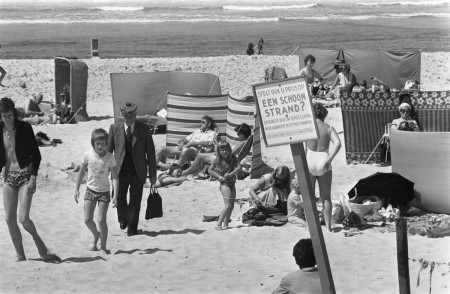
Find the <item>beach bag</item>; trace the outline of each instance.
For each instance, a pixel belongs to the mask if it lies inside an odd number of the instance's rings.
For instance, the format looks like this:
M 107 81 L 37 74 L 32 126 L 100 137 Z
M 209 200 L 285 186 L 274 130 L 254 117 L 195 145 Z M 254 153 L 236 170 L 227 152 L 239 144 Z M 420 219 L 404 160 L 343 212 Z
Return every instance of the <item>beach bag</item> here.
M 147 200 L 147 206 L 146 210 L 145 219 L 148 220 L 154 218 L 158 218 L 163 216 L 162 201 L 162 199 L 154 185 L 152 185 L 150 189 L 150 193 Z

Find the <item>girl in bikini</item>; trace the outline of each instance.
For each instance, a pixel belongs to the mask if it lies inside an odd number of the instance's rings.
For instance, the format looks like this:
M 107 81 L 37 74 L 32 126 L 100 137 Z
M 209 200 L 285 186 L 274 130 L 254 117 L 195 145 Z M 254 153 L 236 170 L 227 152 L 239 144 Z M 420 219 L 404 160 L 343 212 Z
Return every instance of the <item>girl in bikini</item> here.
M 237 173 L 242 169 L 236 156 L 232 154 L 232 150 L 230 144 L 225 141 L 220 141 L 216 148 L 217 157 L 213 161 L 208 171 L 211 176 L 217 178 L 220 183 L 220 191 L 221 191 L 225 206 L 220 215 L 215 229 L 220 231 L 220 230 L 228 228 L 228 224 L 230 220 L 231 214 L 234 207 L 234 203 L 236 196 L 235 182 Z
M 327 229 L 331 232 L 331 214 L 332 210 L 331 201 L 331 187 L 332 177 L 331 162 L 341 148 L 341 142 L 337 133 L 334 128 L 323 122 L 328 113 L 327 109 L 320 103 L 314 103 L 313 107 L 314 107 L 318 131 L 320 139 L 306 142 L 305 149 L 314 195 L 315 193 L 316 180 L 319 184 L 320 196 L 322 202 L 323 212 Z M 329 150 L 330 141 L 334 146 L 333 152 L 330 155 Z

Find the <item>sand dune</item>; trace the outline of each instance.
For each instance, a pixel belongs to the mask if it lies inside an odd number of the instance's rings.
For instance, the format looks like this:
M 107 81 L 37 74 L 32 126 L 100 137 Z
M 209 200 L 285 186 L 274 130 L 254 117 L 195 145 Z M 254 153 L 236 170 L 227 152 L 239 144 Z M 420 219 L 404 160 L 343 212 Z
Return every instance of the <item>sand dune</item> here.
M 15 254 L 6 225 L 3 204 L 0 205 L 0 293 L 153 293 L 164 292 L 187 293 L 270 293 L 278 284 L 283 276 L 298 269 L 292 256 L 292 247 L 299 239 L 309 237 L 309 231 L 291 224 L 280 227 L 247 227 L 238 220 L 243 210 L 236 204 L 232 218 L 231 229 L 220 232 L 214 230 L 214 223 L 201 222 L 201 215 L 216 215 L 223 206 L 217 183 L 209 181 L 186 182 L 176 187 L 159 189 L 163 199 L 164 217 L 148 221 L 144 219 L 148 189 L 144 189 L 139 235 L 129 238 L 118 226 L 115 209 L 111 207 L 108 213 L 109 236 L 108 243 L 111 254 L 107 256 L 87 251 L 90 234 L 83 222 L 83 203 L 74 203 L 75 174 L 62 170 L 80 161 L 82 153 L 90 148 L 90 132 L 97 127 L 108 129 L 113 120 L 113 112 L 109 72 L 136 72 L 173 70 L 195 72 L 207 72 L 220 76 L 222 91 L 238 98 L 251 94 L 251 84 L 262 81 L 263 69 L 272 65 L 284 67 L 289 76 L 295 76 L 299 67 L 298 56 L 226 56 L 206 58 L 157 58 L 153 59 L 85 60 L 89 67 L 89 77 L 87 110 L 92 120 L 74 125 L 34 126 L 34 132 L 43 131 L 53 138 L 62 139 L 63 145 L 41 148 L 42 160 L 31 216 L 46 244 L 63 259 L 61 264 L 42 263 L 30 235 L 23 233 L 28 262 L 15 263 Z M 344 237 L 344 233 L 324 233 L 330 264 L 337 293 L 398 293 L 396 250 L 396 235 L 382 230 L 368 230 L 352 237 Z M 0 95 L 10 97 L 19 104 L 36 92 L 42 92 L 46 101 L 54 98 L 54 64 L 52 60 L 2 60 L 2 66 L 9 72 Z M 410 274 L 413 293 L 424 293 L 428 291 L 430 277 L 429 268 L 424 271 L 419 288 L 415 287 L 419 264 L 411 259 L 422 259 L 445 263 L 450 262 L 449 238 L 431 239 L 419 236 L 409 236 Z M 450 90 L 450 52 L 423 53 L 422 90 Z M 334 177 L 332 193 L 345 193 L 361 178 L 378 171 L 390 172 L 391 168 L 372 165 L 345 165 L 345 145 L 333 162 Z M 271 167 L 283 164 L 293 167 L 289 146 L 268 148 L 262 147 L 263 158 Z M 432 293 L 449 293 L 448 265 L 438 265 L 432 275 Z M 343 131 L 340 108 L 333 108 L 326 120 L 339 131 Z M 248 188 L 255 180 L 246 179 L 237 183 L 237 198 L 248 197 Z M 157 146 L 165 144 L 165 136 L 160 135 L 153 137 Z M 19 86 L 21 82 L 26 82 L 26 89 Z

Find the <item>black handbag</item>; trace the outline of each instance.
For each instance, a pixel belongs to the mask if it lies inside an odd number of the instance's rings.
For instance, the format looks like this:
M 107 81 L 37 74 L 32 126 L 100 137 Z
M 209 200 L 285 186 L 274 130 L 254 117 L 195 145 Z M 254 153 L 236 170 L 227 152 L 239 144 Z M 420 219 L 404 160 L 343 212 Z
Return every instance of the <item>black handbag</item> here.
M 154 185 L 152 185 L 150 189 L 150 193 L 147 200 L 147 206 L 146 210 L 145 219 L 148 220 L 154 218 L 158 218 L 163 216 L 162 201 L 162 199 Z

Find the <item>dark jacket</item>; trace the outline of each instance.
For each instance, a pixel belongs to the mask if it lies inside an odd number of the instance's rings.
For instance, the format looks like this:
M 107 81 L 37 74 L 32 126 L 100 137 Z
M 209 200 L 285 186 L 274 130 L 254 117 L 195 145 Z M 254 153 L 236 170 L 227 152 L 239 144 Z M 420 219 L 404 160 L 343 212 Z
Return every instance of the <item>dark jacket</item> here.
M 16 128 L 15 135 L 15 152 L 20 168 L 23 169 L 31 164 L 31 175 L 37 176 L 38 171 L 40 164 L 41 156 L 32 127 L 29 123 L 17 120 L 16 120 L 15 124 Z M 4 147 L 3 135 L 0 138 L 0 144 L 1 148 L 0 155 L 0 172 L 5 165 L 7 160 Z M 4 123 L 0 121 L 0 129 L 3 133 Z
M 156 163 L 154 143 L 149 129 L 147 125 L 138 121 L 135 121 L 132 143 L 132 153 L 133 161 L 136 171 L 137 176 L 143 184 L 145 183 L 147 175 L 147 171 L 150 178 L 156 179 Z M 110 125 L 109 138 L 107 149 L 108 152 L 114 153 L 118 168 L 118 172 L 119 174 L 123 164 L 123 160 L 125 156 L 125 141 L 126 143 L 124 121 Z

